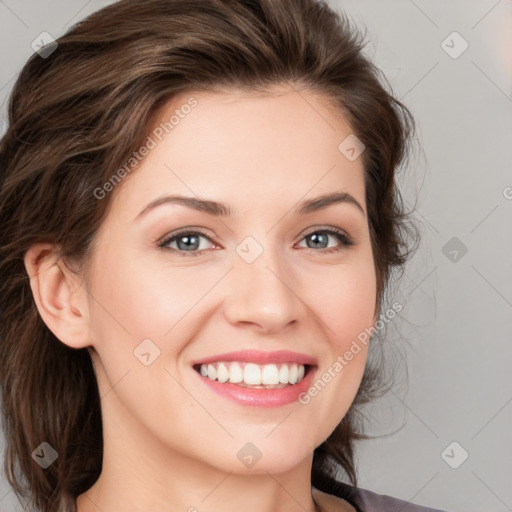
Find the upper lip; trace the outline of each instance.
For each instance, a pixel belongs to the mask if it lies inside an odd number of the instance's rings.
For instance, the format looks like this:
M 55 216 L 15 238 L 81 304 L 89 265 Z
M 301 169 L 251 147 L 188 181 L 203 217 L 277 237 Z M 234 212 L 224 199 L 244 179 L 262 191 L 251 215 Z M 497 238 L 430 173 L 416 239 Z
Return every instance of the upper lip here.
M 250 362 L 260 364 L 283 363 L 287 362 L 296 363 L 304 365 L 317 365 L 317 360 L 313 357 L 292 351 L 284 350 L 269 352 L 254 350 L 243 350 L 219 354 L 193 361 L 192 365 L 212 363 L 212 362 L 231 361 Z

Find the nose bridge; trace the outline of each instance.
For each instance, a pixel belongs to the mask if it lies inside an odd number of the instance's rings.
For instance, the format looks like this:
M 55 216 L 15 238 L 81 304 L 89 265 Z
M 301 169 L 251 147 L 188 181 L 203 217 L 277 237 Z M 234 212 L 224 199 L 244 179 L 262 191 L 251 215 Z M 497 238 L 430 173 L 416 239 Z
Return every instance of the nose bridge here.
M 271 243 L 271 237 L 258 241 L 253 237 L 249 236 L 237 246 L 234 258 L 234 268 L 230 273 L 229 298 L 226 302 L 225 312 L 228 319 L 231 323 L 251 323 L 266 331 L 276 331 L 302 318 L 304 306 L 294 291 L 297 286 L 297 281 L 277 245 Z

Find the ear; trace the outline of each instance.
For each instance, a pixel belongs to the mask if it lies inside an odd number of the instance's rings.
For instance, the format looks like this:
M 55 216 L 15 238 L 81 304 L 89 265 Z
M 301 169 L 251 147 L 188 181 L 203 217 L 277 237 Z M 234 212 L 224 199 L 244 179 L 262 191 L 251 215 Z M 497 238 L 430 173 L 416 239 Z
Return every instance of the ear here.
M 46 325 L 60 341 L 72 348 L 83 348 L 91 344 L 89 333 L 89 311 L 87 297 L 87 292 L 80 276 L 69 269 L 58 254 L 57 247 L 48 243 L 40 243 L 32 245 L 24 257 L 24 262 L 30 281 L 31 290 L 39 313 Z

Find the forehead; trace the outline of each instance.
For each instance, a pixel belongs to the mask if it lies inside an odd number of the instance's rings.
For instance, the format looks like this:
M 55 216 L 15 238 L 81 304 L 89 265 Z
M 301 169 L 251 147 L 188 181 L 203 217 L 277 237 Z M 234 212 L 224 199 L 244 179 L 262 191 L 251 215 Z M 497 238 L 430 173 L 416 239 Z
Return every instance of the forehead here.
M 132 174 L 117 187 L 115 201 L 122 197 L 122 204 L 142 208 L 144 202 L 164 193 L 184 193 L 206 197 L 229 203 L 236 201 L 247 207 L 268 200 L 289 198 L 296 201 L 309 193 L 323 193 L 341 190 L 359 196 L 359 200 L 364 204 L 364 182 L 362 157 L 350 162 L 338 147 L 351 133 L 351 128 L 339 109 L 319 94 L 308 90 L 298 90 L 288 88 L 275 89 L 267 93 L 250 92 L 237 90 L 218 92 L 189 92 L 178 95 L 159 109 L 152 118 L 148 132 L 151 149 Z

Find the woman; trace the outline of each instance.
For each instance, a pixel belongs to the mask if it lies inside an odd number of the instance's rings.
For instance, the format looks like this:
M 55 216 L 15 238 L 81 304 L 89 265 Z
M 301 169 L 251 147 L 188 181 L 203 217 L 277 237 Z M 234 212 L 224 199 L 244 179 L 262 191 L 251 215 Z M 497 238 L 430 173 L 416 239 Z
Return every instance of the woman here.
M 399 270 L 407 258 L 406 221 L 395 185 L 395 172 L 406 157 L 413 129 L 412 115 L 379 83 L 377 70 L 363 57 L 361 38 L 344 17 L 317 1 L 122 0 L 88 17 L 25 65 L 11 95 L 9 128 L 0 146 L 2 171 L 0 199 L 2 332 L 0 357 L 7 477 L 19 496 L 23 493 L 23 480 L 15 474 L 16 464 L 27 481 L 30 504 L 43 512 L 144 511 L 272 511 L 412 511 L 431 510 L 357 488 L 354 443 L 363 438 L 358 409 L 380 391 L 379 368 L 368 354 L 377 330 L 400 310 L 401 304 L 388 305 L 383 296 L 392 271 Z M 351 485 L 337 481 L 338 470 L 344 472 Z

